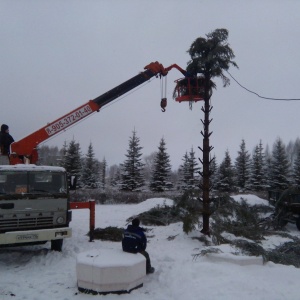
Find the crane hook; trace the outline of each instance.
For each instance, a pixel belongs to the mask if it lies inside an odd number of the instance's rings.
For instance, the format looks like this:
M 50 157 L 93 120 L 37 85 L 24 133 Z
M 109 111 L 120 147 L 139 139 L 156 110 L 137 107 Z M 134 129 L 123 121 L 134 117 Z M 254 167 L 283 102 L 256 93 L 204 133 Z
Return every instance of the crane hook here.
M 162 111 L 163 112 L 165 112 L 167 110 L 165 109 L 167 105 L 167 98 L 162 98 L 161 101 L 161 105 L 160 103 Z

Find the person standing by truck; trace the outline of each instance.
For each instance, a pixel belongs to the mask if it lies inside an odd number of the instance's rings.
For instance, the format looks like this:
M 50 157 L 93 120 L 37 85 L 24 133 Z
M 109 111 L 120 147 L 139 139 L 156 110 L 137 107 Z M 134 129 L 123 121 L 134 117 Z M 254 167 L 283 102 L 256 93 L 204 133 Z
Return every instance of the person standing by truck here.
M 10 150 L 10 146 L 14 141 L 13 137 L 9 134 L 9 129 L 8 125 L 4 124 L 2 124 L 0 134 L 0 144 L 1 160 L 1 164 L 9 164 L 8 157 L 9 159 Z

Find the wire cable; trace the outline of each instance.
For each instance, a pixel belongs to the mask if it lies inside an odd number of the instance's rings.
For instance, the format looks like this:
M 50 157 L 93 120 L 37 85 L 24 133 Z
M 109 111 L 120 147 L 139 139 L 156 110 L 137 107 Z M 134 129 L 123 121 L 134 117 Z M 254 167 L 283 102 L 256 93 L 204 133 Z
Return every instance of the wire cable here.
M 250 93 L 254 94 L 258 97 L 264 99 L 270 100 L 285 101 L 299 101 L 300 99 L 296 98 L 278 98 L 266 97 L 262 96 L 255 92 L 250 90 L 241 84 L 227 71 L 226 71 L 235 82 L 241 87 Z

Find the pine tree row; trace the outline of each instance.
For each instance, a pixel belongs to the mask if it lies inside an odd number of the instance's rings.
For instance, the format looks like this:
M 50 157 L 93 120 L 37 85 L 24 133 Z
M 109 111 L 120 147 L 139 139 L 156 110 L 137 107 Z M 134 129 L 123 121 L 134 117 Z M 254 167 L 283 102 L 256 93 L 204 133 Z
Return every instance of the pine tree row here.
M 254 149 L 252 157 L 246 149 L 245 142 L 243 139 L 234 164 L 233 164 L 228 151 L 225 152 L 225 157 L 218 168 L 214 163 L 212 167 L 214 173 L 211 177 L 212 184 L 215 190 L 229 192 L 236 191 L 243 192 L 248 190 L 257 191 L 276 190 L 281 191 L 292 185 L 300 185 L 300 141 L 297 139 L 295 143 L 290 142 L 289 147 L 285 147 L 285 146 L 279 137 L 274 144 L 271 153 L 267 148 L 265 152 L 261 141 Z
M 93 147 L 91 142 L 86 154 L 82 156 L 79 143 L 72 140 L 69 144 L 65 143 L 63 149 L 60 150 L 56 147 L 51 147 L 44 146 L 39 149 L 39 164 L 64 166 L 70 175 L 76 175 L 78 179 L 78 187 L 83 188 L 99 188 L 103 189 L 108 186 L 125 191 L 135 191 L 150 190 L 156 192 L 161 192 L 171 190 L 198 190 L 201 183 L 201 164 L 197 158 L 193 148 L 184 154 L 178 171 L 172 171 L 169 154 L 167 152 L 165 139 L 161 139 L 157 151 L 143 158 L 142 148 L 135 130 L 130 138 L 125 160 L 122 164 L 111 166 L 108 170 L 105 157 L 101 162 L 95 158 Z M 210 181 L 214 191 L 227 192 L 237 191 L 242 192 L 249 190 L 253 191 L 282 190 L 293 184 L 300 185 L 300 142 L 299 138 L 294 143 L 290 142 L 286 148 L 282 141 L 279 137 L 270 152 L 268 146 L 264 149 L 261 141 L 254 149 L 251 156 L 247 150 L 243 139 L 234 162 L 233 162 L 227 149 L 223 160 L 218 166 L 216 156 L 211 160 L 210 169 Z

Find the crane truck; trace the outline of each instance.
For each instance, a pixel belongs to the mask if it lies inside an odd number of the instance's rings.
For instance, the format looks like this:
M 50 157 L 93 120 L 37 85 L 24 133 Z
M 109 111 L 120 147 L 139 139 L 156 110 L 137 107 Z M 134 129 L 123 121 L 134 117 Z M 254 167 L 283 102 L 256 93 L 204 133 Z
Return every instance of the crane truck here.
M 91 114 L 99 111 L 102 107 L 140 85 L 155 76 L 166 76 L 172 68 L 177 68 L 185 77 L 187 72 L 175 64 L 165 68 L 159 62 L 152 62 L 144 68 L 144 71 L 96 98 L 84 104 L 18 141 L 12 143 L 10 146 L 9 165 L 0 165 L 0 246 L 4 247 L 11 246 L 39 244 L 51 241 L 51 250 L 61 251 L 64 238 L 71 237 L 72 232 L 69 226 L 72 216 L 70 208 L 70 187 L 65 168 L 60 167 L 35 165 L 38 161 L 38 145 L 43 142 L 85 118 Z M 166 105 L 166 98 L 162 98 L 161 108 L 164 110 Z

